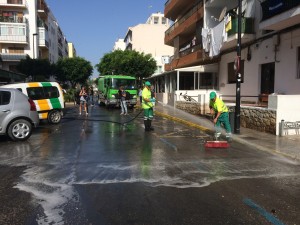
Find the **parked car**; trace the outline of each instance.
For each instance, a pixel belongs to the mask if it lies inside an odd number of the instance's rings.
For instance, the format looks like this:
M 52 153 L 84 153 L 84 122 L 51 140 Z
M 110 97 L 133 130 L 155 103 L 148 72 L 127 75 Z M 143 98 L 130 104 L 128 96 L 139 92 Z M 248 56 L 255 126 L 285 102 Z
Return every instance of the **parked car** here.
M 36 109 L 35 103 L 24 94 L 17 89 L 7 88 L 0 88 L 0 135 L 7 135 L 14 141 L 22 141 L 26 140 L 31 136 L 33 128 L 38 126 L 39 122 L 39 118 L 38 113 Z

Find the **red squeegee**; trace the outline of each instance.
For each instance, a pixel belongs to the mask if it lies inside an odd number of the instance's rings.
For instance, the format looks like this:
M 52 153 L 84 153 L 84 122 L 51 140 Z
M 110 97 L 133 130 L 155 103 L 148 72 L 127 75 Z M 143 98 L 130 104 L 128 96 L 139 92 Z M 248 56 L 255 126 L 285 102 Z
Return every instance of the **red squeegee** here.
M 229 143 L 226 141 L 208 141 L 205 143 L 205 147 L 208 148 L 227 148 L 229 147 Z

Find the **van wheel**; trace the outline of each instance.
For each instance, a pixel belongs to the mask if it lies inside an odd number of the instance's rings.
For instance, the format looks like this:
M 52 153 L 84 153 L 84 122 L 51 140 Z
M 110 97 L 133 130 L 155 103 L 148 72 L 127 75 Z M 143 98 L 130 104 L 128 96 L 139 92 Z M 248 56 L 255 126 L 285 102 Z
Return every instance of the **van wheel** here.
M 61 114 L 60 111 L 56 110 L 52 110 L 54 111 L 50 111 L 48 114 L 48 122 L 52 124 L 56 124 L 60 123 L 62 116 L 61 118 Z
M 32 125 L 29 121 L 22 119 L 20 119 L 13 122 L 9 125 L 7 133 L 10 138 L 14 141 L 22 141 L 26 140 L 31 136 L 32 130 Z

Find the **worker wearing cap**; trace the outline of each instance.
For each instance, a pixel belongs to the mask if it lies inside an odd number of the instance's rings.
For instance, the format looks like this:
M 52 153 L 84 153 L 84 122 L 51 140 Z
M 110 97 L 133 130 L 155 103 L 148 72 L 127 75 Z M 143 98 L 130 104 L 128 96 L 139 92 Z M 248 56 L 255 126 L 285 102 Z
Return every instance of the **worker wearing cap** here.
M 142 107 L 144 110 L 144 119 L 145 131 L 147 131 L 154 130 L 152 126 L 151 125 L 153 118 L 153 106 L 152 102 L 155 102 L 155 98 L 151 98 L 151 84 L 149 81 L 145 81 L 145 86 L 142 92 Z
M 216 130 L 215 137 L 217 140 L 220 136 L 221 134 L 221 125 L 222 123 L 226 131 L 226 138 L 230 139 L 231 137 L 231 128 L 229 120 L 228 108 L 227 107 L 223 101 L 217 97 L 216 92 L 211 92 L 210 95 L 210 101 L 209 105 L 211 113 L 214 117 L 213 116 L 214 120 L 213 121 L 215 125 Z

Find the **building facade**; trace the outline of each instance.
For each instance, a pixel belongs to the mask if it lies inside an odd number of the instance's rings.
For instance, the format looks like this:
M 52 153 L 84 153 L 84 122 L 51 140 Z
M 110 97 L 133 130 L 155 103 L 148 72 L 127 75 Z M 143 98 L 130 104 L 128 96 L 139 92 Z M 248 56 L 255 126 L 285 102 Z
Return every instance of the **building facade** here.
M 275 93 L 288 95 L 300 93 L 300 2 L 296 0 L 266 0 L 262 1 L 248 0 L 243 0 L 241 13 L 242 17 L 241 34 L 241 58 L 237 61 L 238 8 L 238 0 L 168 0 L 165 4 L 164 15 L 175 23 L 165 32 L 164 44 L 174 47 L 173 55 L 165 66 L 165 72 L 153 79 L 160 87 L 161 95 L 159 95 L 162 101 L 173 105 L 175 100 L 180 100 L 180 93 L 185 93 L 196 98 L 203 95 L 203 101 L 208 102 L 208 94 L 211 90 L 215 90 L 221 94 L 225 100 L 234 100 L 236 92 L 236 78 L 235 67 L 238 66 L 242 75 L 241 96 L 241 101 L 257 101 L 258 96 Z
M 113 51 L 118 50 L 122 50 L 123 52 L 126 48 L 126 45 L 124 41 L 124 39 L 118 39 L 115 43 L 113 49 Z
M 21 59 L 25 59 L 27 55 L 32 58 L 48 59 L 52 63 L 56 62 L 61 57 L 68 57 L 68 46 L 67 41 L 56 19 L 47 4 L 45 0 L 0 0 L 0 56 L 1 60 L 0 65 L 1 69 L 12 71 L 16 71 L 16 65 Z
M 133 27 L 129 27 L 128 31 L 124 39 L 125 44 L 126 48 L 125 49 L 131 50 L 135 50 L 139 52 L 142 52 L 146 54 L 151 54 L 154 59 L 156 60 L 157 64 L 157 69 L 155 74 L 159 74 L 164 72 L 164 66 L 163 61 L 164 57 L 168 57 L 173 54 L 173 47 L 164 44 L 164 38 L 165 32 L 170 26 L 170 21 L 164 17 L 163 13 L 153 13 L 147 20 L 145 24 L 139 24 Z
M 77 56 L 76 50 L 74 44 L 70 42 L 68 42 L 68 56 L 69 58 L 73 58 Z

